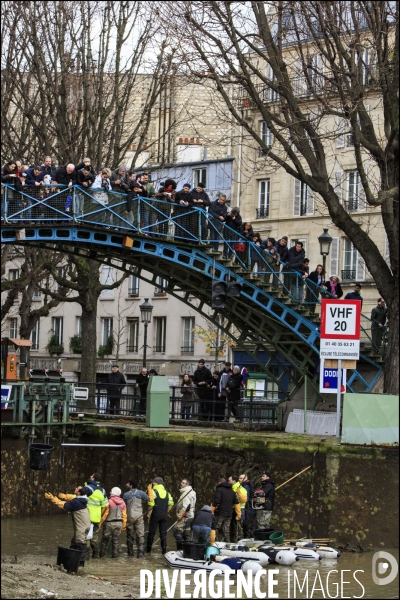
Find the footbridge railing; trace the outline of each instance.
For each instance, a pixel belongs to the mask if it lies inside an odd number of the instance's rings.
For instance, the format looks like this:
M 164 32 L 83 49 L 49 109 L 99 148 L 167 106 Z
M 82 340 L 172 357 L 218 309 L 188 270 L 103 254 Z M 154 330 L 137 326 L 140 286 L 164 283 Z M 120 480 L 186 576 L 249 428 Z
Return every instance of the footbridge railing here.
M 230 316 L 230 323 L 243 329 L 241 340 L 251 336 L 258 349 L 264 339 L 264 348 L 275 348 L 274 360 L 279 360 L 280 349 L 284 348 L 290 364 L 304 372 L 306 361 L 310 364 L 314 361 L 308 353 L 310 349 L 314 356 L 318 353 L 319 339 L 319 308 L 321 296 L 331 296 L 326 290 L 303 278 L 301 273 L 288 269 L 285 264 L 281 270 L 271 267 L 271 256 L 261 248 L 202 209 L 149 198 L 130 198 L 126 195 L 93 188 L 85 189 L 78 186 L 66 187 L 58 185 L 25 187 L 20 192 L 7 185 L 2 186 L 2 223 L 6 225 L 2 232 L 2 243 L 16 243 L 18 229 L 26 229 L 26 243 L 33 245 L 48 243 L 69 245 L 95 248 L 96 254 L 102 262 L 117 260 L 122 255 L 127 256 L 122 240 L 132 238 L 134 242 L 128 261 L 152 273 L 169 277 L 173 293 L 173 282 L 181 284 L 186 272 L 190 272 L 192 281 L 187 289 L 196 290 L 195 294 L 204 305 L 210 304 L 210 279 L 233 280 L 243 284 L 242 296 L 222 314 Z M 382 370 L 382 348 L 373 343 L 372 323 L 368 317 L 362 316 L 362 338 L 365 361 L 376 370 L 376 376 L 368 382 L 356 370 L 349 381 L 360 379 L 366 392 L 370 389 Z M 298 343 L 305 344 L 309 349 L 305 355 Z

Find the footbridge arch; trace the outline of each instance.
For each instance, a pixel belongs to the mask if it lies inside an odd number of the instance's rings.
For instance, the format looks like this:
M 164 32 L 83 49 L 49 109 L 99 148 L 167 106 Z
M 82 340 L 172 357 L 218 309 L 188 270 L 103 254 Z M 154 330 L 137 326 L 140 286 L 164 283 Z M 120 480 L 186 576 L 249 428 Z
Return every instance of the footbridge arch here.
M 131 201 L 129 213 L 125 195 L 84 190 L 76 186 L 65 190 L 59 185 L 43 198 L 35 189 L 17 192 L 8 186 L 3 186 L 2 207 L 3 213 L 2 243 L 54 248 L 90 258 L 132 273 L 145 280 L 154 282 L 159 275 L 167 281 L 167 291 L 216 324 L 224 317 L 223 331 L 235 339 L 238 346 L 250 354 L 280 389 L 292 397 L 308 374 L 315 390 L 318 386 L 315 368 L 319 353 L 319 324 L 318 307 L 321 289 L 302 279 L 299 273 L 292 271 L 273 271 L 267 256 L 254 244 L 201 209 L 176 205 L 152 199 L 138 198 Z M 362 325 L 363 352 L 359 362 L 348 378 L 348 390 L 354 392 L 371 391 L 382 371 L 383 360 L 371 340 L 369 319 L 363 316 Z M 223 309 L 210 310 L 212 280 L 235 281 L 242 286 L 240 297 L 228 298 Z M 267 361 L 260 361 L 259 352 L 264 352 L 268 357 Z

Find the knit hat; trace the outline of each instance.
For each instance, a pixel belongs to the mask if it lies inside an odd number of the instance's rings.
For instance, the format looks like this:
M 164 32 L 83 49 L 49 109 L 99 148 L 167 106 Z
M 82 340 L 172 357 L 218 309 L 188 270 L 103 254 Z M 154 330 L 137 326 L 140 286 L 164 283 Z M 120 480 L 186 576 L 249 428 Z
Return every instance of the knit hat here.
M 120 496 L 121 494 L 122 493 L 120 488 L 118 487 L 113 487 L 111 490 L 111 495 Z
M 189 183 L 185 183 L 184 182 L 183 187 L 188 187 L 190 189 L 191 188 L 191 184 Z
M 211 507 L 208 505 L 204 505 L 201 510 L 206 510 L 211 511 Z
M 153 479 L 154 483 L 159 484 L 163 484 L 163 478 L 159 477 L 157 477 Z
M 271 478 L 271 472 L 267 471 L 263 471 L 262 474 L 262 475 L 266 475 L 267 477 Z

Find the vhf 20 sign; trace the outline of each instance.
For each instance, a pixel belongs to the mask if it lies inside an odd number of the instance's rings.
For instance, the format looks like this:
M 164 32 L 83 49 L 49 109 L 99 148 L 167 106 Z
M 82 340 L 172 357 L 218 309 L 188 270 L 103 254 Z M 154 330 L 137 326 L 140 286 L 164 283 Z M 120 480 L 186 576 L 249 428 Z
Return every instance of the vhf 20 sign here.
M 361 313 L 361 302 L 357 300 L 345 300 L 323 299 L 321 303 L 321 327 L 320 334 L 321 338 L 320 351 L 320 357 L 326 359 L 347 359 L 352 360 L 359 358 L 360 323 Z

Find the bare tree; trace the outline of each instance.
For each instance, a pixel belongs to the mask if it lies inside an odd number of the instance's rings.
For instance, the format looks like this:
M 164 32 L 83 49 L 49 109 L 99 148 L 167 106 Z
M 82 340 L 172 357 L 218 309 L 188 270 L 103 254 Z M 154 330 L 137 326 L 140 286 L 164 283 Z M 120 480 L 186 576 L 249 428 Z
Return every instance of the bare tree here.
M 31 164 L 50 154 L 61 164 L 79 161 L 88 154 L 95 165 L 105 164 L 117 166 L 133 143 L 136 148 L 132 158 L 133 165 L 147 140 L 152 111 L 169 76 L 172 51 L 169 41 L 159 40 L 160 23 L 154 17 L 152 4 L 140 1 L 98 2 L 68 0 L 51 2 L 35 1 L 4 2 L 2 8 L 2 154 L 6 157 L 18 157 Z
M 35 294 L 40 288 L 44 280 L 48 281 L 49 273 L 46 265 L 51 264 L 55 270 L 65 261 L 65 255 L 58 252 L 47 252 L 28 247 L 13 246 L 8 257 L 10 265 L 19 269 L 19 277 L 15 279 L 2 281 L 2 292 L 3 296 L 2 307 L 2 325 L 9 318 L 19 318 L 19 335 L 21 339 L 30 339 L 33 330 L 40 319 L 49 315 L 51 311 L 62 303 L 70 291 L 67 287 L 59 290 L 58 298 L 53 298 L 46 293 L 40 300 L 39 306 L 34 300 Z M 29 347 L 20 347 L 20 360 L 23 364 L 28 362 Z
M 46 262 L 46 267 L 56 282 L 64 289 L 72 290 L 73 295 L 62 300 L 69 302 L 76 302 L 82 306 L 82 340 L 81 381 L 90 383 L 94 383 L 96 379 L 97 343 L 97 322 L 98 300 L 103 290 L 111 290 L 119 287 L 130 274 L 126 273 L 110 283 L 101 283 L 99 276 L 99 264 L 95 260 L 69 255 L 69 268 L 63 277 L 50 262 Z M 56 299 L 61 299 L 60 294 L 49 288 L 38 287 L 45 293 Z
M 398 393 L 399 367 L 398 329 L 399 213 L 398 165 L 399 161 L 398 86 L 399 3 L 387 1 L 357 2 L 303 2 L 289 1 L 244 3 L 211 1 L 209 2 L 174 2 L 175 24 L 182 33 L 180 53 L 182 68 L 200 82 L 199 73 L 206 71 L 208 80 L 213 82 L 244 135 L 262 150 L 269 165 L 281 168 L 310 188 L 335 225 L 342 230 L 360 254 L 389 308 L 390 328 L 384 383 L 385 393 Z M 341 135 L 351 135 L 353 156 L 360 184 L 359 202 L 365 202 L 367 207 L 378 208 L 388 240 L 389 264 L 371 237 L 369 229 L 341 198 L 342 182 L 334 182 L 334 162 L 341 159 L 336 149 L 337 129 L 331 125 L 337 122 Z M 272 135 L 274 143 L 269 145 L 260 133 L 259 121 L 249 116 L 247 106 L 256 110 Z M 382 115 L 375 119 L 367 109 L 372 101 Z M 234 84 L 235 94 L 228 93 Z

